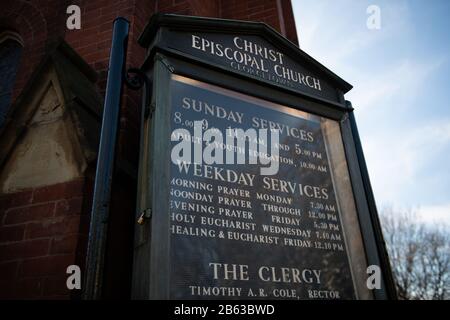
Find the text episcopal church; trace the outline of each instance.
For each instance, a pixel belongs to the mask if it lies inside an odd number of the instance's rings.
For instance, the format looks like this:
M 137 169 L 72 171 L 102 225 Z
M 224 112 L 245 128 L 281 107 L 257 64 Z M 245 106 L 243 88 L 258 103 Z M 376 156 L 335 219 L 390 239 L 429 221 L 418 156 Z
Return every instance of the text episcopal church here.
M 353 87 L 300 49 L 290 0 L 158 0 L 84 1 L 18 0 L 0 2 L 0 299 L 387 299 L 393 296 L 392 280 L 351 103 L 343 95 Z M 195 133 L 201 132 L 200 145 L 209 144 L 204 138 L 231 127 L 252 130 L 278 129 L 276 137 L 266 137 L 266 151 L 254 154 L 276 169 L 269 174 L 249 165 L 213 163 L 176 164 L 169 151 L 182 135 L 189 137 L 189 148 Z M 133 70 L 143 81 L 138 89 L 123 76 L 115 85 L 121 95 L 115 155 L 109 163 L 99 161 L 105 136 L 102 130 L 103 108 L 107 106 L 110 89 L 112 42 L 120 33 L 120 26 L 113 32 L 113 23 L 126 25 L 126 70 Z M 114 163 L 110 201 L 92 206 L 100 183 L 98 169 Z M 80 8 L 80 28 L 69 28 L 67 8 L 73 4 Z M 366 285 L 367 271 L 373 267 L 381 272 L 376 291 Z M 108 216 L 96 216 L 102 210 L 108 211 Z M 174 139 L 174 131 L 183 133 Z

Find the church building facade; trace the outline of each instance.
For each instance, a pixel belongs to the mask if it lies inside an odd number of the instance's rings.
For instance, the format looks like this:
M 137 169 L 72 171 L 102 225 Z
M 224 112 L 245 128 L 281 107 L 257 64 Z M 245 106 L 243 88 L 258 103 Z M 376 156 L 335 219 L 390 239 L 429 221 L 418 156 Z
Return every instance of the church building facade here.
M 82 290 L 69 290 L 66 285 L 68 265 L 78 265 L 84 278 L 92 200 L 107 73 L 114 18 L 121 16 L 130 22 L 126 67 L 140 67 L 145 58 L 146 50 L 138 44 L 138 39 L 152 15 L 159 12 L 195 16 L 263 22 L 269 25 L 294 44 L 298 45 L 296 29 L 290 0 L 136 0 L 104 1 L 17 0 L 0 2 L 0 299 L 80 299 Z M 141 108 L 141 92 L 124 88 L 121 104 L 121 110 L 104 269 L 102 297 L 127 299 L 131 297 L 133 254 L 137 186 Z M 66 9 L 73 4 L 80 8 L 81 29 L 68 29 L 67 20 L 70 15 Z M 311 79 L 311 87 L 319 85 Z

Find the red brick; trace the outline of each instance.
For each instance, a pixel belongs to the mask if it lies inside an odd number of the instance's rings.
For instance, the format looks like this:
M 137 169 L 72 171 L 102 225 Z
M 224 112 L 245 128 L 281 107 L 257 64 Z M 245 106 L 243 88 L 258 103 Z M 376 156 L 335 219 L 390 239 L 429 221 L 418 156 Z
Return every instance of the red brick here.
M 49 249 L 49 239 L 40 239 L 38 240 L 24 241 L 15 243 L 3 244 L 0 245 L 0 261 L 7 261 L 28 258 L 43 256 L 47 254 Z
M 1 213 L 5 211 L 9 208 L 10 208 L 10 204 L 11 198 L 9 195 L 0 195 L 0 213 Z
M 77 252 L 78 247 L 82 246 L 85 242 L 85 237 L 77 234 L 76 235 L 62 236 L 55 237 L 52 241 L 50 250 L 50 254 L 68 254 Z
M 74 215 L 81 214 L 82 212 L 83 198 L 73 198 L 68 200 L 64 199 L 65 200 L 58 201 L 56 205 L 55 216 L 68 215 Z
M 49 256 L 26 260 L 22 264 L 19 271 L 19 277 L 33 277 L 46 276 L 65 275 L 68 266 L 75 264 L 75 255 L 56 255 L 54 256 Z
M 78 233 L 80 226 L 80 216 L 72 216 L 66 217 L 62 216 L 44 220 L 40 222 L 35 222 L 27 224 L 25 235 L 25 239 L 32 239 L 48 237 L 52 237 L 58 235 L 64 235 Z
M 80 217 L 80 224 L 79 233 L 85 235 L 86 235 L 89 233 L 90 215 L 85 215 Z
M 0 263 L 0 280 L 4 280 L 4 281 L 13 279 L 16 277 L 19 264 L 19 262 L 17 261 L 14 261 L 10 262 Z
M 39 299 L 42 295 L 44 284 L 44 278 L 29 278 L 27 279 L 21 279 L 15 282 L 14 291 L 14 299 Z
M 32 200 L 32 191 L 26 191 L 17 193 L 11 195 L 10 205 L 11 207 L 15 207 L 29 204 Z
M 76 50 L 77 51 L 79 55 L 85 55 L 91 52 L 97 51 L 99 49 L 99 45 L 96 43 L 95 43 L 82 47 L 77 47 Z
M 36 221 L 53 216 L 55 207 L 55 203 L 47 203 L 43 204 L 30 206 L 25 207 L 15 208 L 8 210 L 5 216 L 4 221 L 5 224 L 16 224 L 33 221 Z
M 23 191 L 25 192 L 20 192 L 9 194 L 1 195 L 0 198 L 0 212 L 3 208 L 3 210 L 14 207 L 24 206 L 31 203 L 32 199 L 33 192 L 31 191 Z
M 43 296 L 45 297 L 62 296 L 69 296 L 71 292 L 67 287 L 66 281 L 69 274 L 64 274 L 66 275 L 61 275 L 48 277 L 45 279 L 43 291 Z
M 8 226 L 0 227 L 0 243 L 7 242 L 19 241 L 23 239 L 24 235 L 25 227 L 24 225 L 20 225 L 16 226 Z
M 3 300 L 9 299 L 13 299 L 15 298 L 14 293 L 14 289 L 16 284 L 14 280 L 15 279 L 9 279 L 5 280 L 0 280 L 0 299 Z
M 34 190 L 33 199 L 33 203 L 45 202 L 63 199 L 67 199 L 82 196 L 83 192 L 84 179 L 78 179 L 69 182 L 38 188 Z

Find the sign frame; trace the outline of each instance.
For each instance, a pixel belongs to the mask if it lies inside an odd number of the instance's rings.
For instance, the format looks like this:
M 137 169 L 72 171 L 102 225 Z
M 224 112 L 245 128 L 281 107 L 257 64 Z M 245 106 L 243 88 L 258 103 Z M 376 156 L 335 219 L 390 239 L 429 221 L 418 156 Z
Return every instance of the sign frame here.
M 154 16 L 138 42 L 147 49 L 147 55 L 142 67 L 150 79 L 158 79 L 152 82 L 150 102 L 143 100 L 142 106 L 141 139 L 136 219 L 144 212 L 151 212 L 145 224 L 135 226 L 135 246 L 133 270 L 132 299 L 169 299 L 169 293 L 170 239 L 169 224 L 169 191 L 170 153 L 171 147 L 170 134 L 171 96 L 169 91 L 172 74 L 180 75 L 238 92 L 249 93 L 253 96 L 314 114 L 323 117 L 339 121 L 346 159 L 362 237 L 368 265 L 378 265 L 381 270 L 381 288 L 373 290 L 373 299 L 396 299 L 396 292 L 379 221 L 376 206 L 351 104 L 344 99 L 344 93 L 352 87 L 309 56 L 305 63 L 312 63 L 319 74 L 336 85 L 336 101 L 298 92 L 228 70 L 221 66 L 172 49 L 167 40 L 167 34 L 173 31 L 195 32 L 219 30 L 223 33 L 258 35 L 266 39 L 288 54 L 294 54 L 298 57 L 305 58 L 306 54 L 265 24 L 249 22 L 181 16 L 168 14 L 159 14 Z

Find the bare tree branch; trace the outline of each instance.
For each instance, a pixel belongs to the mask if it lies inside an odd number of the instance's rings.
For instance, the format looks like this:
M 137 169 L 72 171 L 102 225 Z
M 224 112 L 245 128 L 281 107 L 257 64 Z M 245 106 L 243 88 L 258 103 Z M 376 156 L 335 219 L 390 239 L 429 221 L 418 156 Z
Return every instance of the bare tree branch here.
M 420 222 L 420 216 L 414 210 L 395 210 L 391 207 L 386 207 L 381 210 L 381 221 L 398 293 L 400 299 L 444 300 L 450 298 L 450 229 L 448 225 L 426 225 Z

